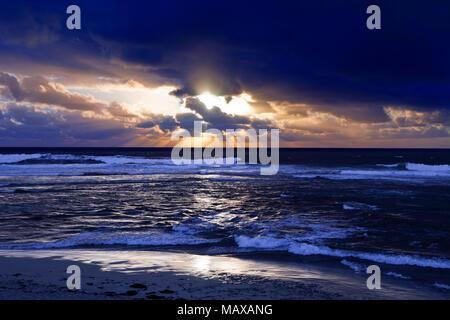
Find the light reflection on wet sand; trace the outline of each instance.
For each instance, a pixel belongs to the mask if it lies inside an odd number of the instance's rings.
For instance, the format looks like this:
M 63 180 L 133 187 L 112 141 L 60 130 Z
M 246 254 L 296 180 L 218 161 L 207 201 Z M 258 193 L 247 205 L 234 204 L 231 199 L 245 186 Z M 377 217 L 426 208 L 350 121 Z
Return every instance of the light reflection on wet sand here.
M 160 271 L 191 275 L 207 278 L 214 278 L 222 274 L 254 276 L 261 276 L 269 278 L 289 280 L 312 279 L 323 279 L 332 280 L 337 278 L 317 270 L 292 263 L 276 263 L 224 256 L 214 256 L 154 251 L 117 251 L 95 250 L 68 250 L 64 251 L 56 250 L 0 250 L 0 255 L 7 257 L 48 258 L 55 258 L 65 260 L 78 261 L 82 263 L 95 264 L 105 271 L 111 271 L 127 273 Z
M 226 256 L 217 256 L 170 252 L 150 251 L 100 250 L 77 249 L 71 250 L 0 250 L 0 257 L 14 258 L 43 259 L 65 261 L 69 264 L 89 264 L 97 267 L 102 271 L 124 275 L 115 278 L 126 283 L 128 278 L 136 276 L 146 280 L 148 277 L 161 279 L 165 283 L 176 284 L 178 276 L 190 276 L 194 279 L 216 280 L 215 285 L 217 290 L 228 285 L 244 285 L 251 289 L 257 284 L 266 283 L 273 291 L 273 298 L 281 297 L 277 292 L 277 286 L 283 283 L 282 292 L 289 292 L 290 288 L 302 288 L 312 286 L 313 291 L 300 293 L 304 298 L 315 292 L 330 294 L 328 298 L 341 296 L 356 299 L 410 299 L 429 299 L 433 297 L 442 298 L 429 290 L 424 290 L 415 286 L 407 281 L 383 277 L 382 290 L 367 290 L 365 274 L 357 274 L 349 270 L 344 271 L 329 267 L 321 267 L 295 262 L 275 262 Z M 33 260 L 23 260 L 28 264 L 27 269 L 33 270 Z M 293 298 L 289 295 L 283 297 Z M 51 265 L 50 261 L 46 262 Z

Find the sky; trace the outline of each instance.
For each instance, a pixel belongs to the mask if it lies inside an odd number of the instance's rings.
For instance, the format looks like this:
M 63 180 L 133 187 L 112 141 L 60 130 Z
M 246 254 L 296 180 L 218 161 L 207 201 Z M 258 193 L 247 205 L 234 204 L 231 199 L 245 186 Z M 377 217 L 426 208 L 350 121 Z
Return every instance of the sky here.
M 450 148 L 450 1 L 406 1 L 402 0 L 376 1 L 353 0 L 277 1 L 134 1 L 77 1 L 22 0 L 0 2 L 0 147 L 169 147 L 175 144 L 170 138 L 173 132 L 193 128 L 193 121 L 203 121 L 205 129 L 279 129 L 281 147 L 359 147 Z M 81 8 L 81 30 L 68 30 L 66 8 L 74 3 Z M 381 30 L 368 30 L 366 8 L 374 3 L 381 8 Z

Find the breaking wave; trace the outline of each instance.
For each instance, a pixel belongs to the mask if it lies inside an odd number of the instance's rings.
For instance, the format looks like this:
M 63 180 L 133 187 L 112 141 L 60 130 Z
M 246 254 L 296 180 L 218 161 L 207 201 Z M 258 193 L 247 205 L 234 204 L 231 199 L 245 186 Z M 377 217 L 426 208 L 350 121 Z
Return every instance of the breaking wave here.
M 450 269 L 450 260 L 446 260 L 437 258 L 427 258 L 416 256 L 400 255 L 377 253 L 359 252 L 328 248 L 330 247 L 303 243 L 282 238 L 258 237 L 253 238 L 245 236 L 236 236 L 235 240 L 239 247 L 250 247 L 262 249 L 275 249 L 284 250 L 297 255 L 321 255 L 342 258 L 348 258 L 350 257 L 382 263 L 396 265 L 410 265 L 422 267 L 440 268 L 445 269 Z
M 116 245 L 137 246 L 179 245 L 195 245 L 220 242 L 220 239 L 205 239 L 188 234 L 184 234 L 180 232 L 162 233 L 117 233 L 95 232 L 84 232 L 58 241 L 52 242 L 21 244 L 12 244 L 0 246 L 3 248 L 8 249 L 39 249 L 66 248 L 84 246 L 112 246 Z

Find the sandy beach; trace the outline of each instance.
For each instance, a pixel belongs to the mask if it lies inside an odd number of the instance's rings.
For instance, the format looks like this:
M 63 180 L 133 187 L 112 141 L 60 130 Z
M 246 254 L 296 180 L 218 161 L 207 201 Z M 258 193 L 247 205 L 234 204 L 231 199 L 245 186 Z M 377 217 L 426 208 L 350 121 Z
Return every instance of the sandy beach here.
M 443 296 L 422 288 L 415 287 L 405 282 L 388 279 L 383 282 L 381 290 L 370 290 L 366 288 L 365 277 L 353 273 L 288 263 L 274 264 L 270 262 L 224 256 L 209 256 L 178 253 L 143 251 L 133 252 L 125 251 L 76 250 L 60 251 L 56 250 L 36 251 L 11 250 L 0 252 L 0 299 L 149 299 L 153 300 L 170 299 L 356 299 L 442 299 Z M 67 276 L 66 271 L 68 265 L 78 265 L 81 270 L 81 290 L 69 290 L 66 285 Z

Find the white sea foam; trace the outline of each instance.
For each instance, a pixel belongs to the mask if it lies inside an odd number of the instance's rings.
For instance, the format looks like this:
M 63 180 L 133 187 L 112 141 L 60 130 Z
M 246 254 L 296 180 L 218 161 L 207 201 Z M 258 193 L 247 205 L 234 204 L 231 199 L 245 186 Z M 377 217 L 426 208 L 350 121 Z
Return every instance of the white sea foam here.
M 340 261 L 342 264 L 347 266 L 353 270 L 357 273 L 360 273 L 363 269 L 362 265 L 355 263 L 344 259 Z
M 375 211 L 380 209 L 376 206 L 357 202 L 347 202 L 343 204 L 343 209 L 346 210 L 370 210 Z
M 319 168 L 298 166 L 296 171 L 292 172 L 293 177 L 306 179 L 311 178 L 324 178 L 334 180 L 350 180 L 373 179 L 407 181 L 417 181 L 415 182 L 426 181 L 429 179 L 443 178 L 447 179 L 450 178 L 450 165 L 431 165 L 412 163 L 398 163 L 396 164 L 376 164 L 380 169 L 372 168 L 336 168 L 332 169 L 326 168 Z
M 450 285 L 443 284 L 435 282 L 434 285 L 434 286 L 438 288 L 450 290 Z
M 311 218 L 300 214 L 286 216 L 278 220 L 269 220 L 259 219 L 248 221 L 244 221 L 235 228 L 245 229 L 249 229 L 257 233 L 260 240 L 253 240 L 245 235 L 240 235 L 238 239 L 244 243 L 247 241 L 258 241 L 266 239 L 282 239 L 283 243 L 287 245 L 294 241 L 299 242 L 305 242 L 317 244 L 321 243 L 326 239 L 345 239 L 357 233 L 366 232 L 367 230 L 361 227 L 348 227 L 345 222 L 332 219 Z
M 323 246 L 317 246 L 301 243 L 299 244 L 294 244 L 289 247 L 288 251 L 295 254 L 306 255 L 313 255 L 315 254 L 332 256 L 345 258 L 346 257 L 351 257 L 383 263 L 395 265 L 413 265 L 422 267 L 426 267 L 450 269 L 450 261 L 448 260 L 424 258 L 416 256 L 400 255 L 392 255 L 377 253 L 356 252 L 343 250 L 333 249 Z
M 412 265 L 422 267 L 440 268 L 445 269 L 450 269 L 450 260 L 446 260 L 437 258 L 427 258 L 418 256 L 398 255 L 379 253 L 358 252 L 338 249 L 333 249 L 326 246 L 321 246 L 284 239 L 272 239 L 268 237 L 259 237 L 253 238 L 244 236 L 235 237 L 236 243 L 241 247 L 251 247 L 263 249 L 268 249 L 279 248 L 281 247 L 291 253 L 301 255 L 322 255 L 343 258 L 351 257 L 366 260 L 395 265 Z
M 377 164 L 378 167 L 393 168 L 405 169 L 403 170 L 399 170 L 401 174 L 409 174 L 404 171 L 414 171 L 418 174 L 428 175 L 443 174 L 450 174 L 450 166 L 446 164 L 436 165 L 432 165 L 417 163 L 396 163 L 394 164 Z
M 180 223 L 172 227 L 172 230 L 178 232 L 188 235 L 193 235 L 197 234 L 201 232 L 210 231 L 217 229 L 217 224 L 211 222 L 207 222 L 199 219 L 198 224 L 194 224 Z
M 377 164 L 377 166 L 381 167 L 385 167 L 389 168 L 398 167 L 399 164 Z
M 366 229 L 358 227 L 349 228 L 347 227 L 343 228 L 333 227 L 326 223 L 305 223 L 307 224 L 297 225 L 304 228 L 309 231 L 304 234 L 296 234 L 296 233 L 288 235 L 289 239 L 293 241 L 307 241 L 310 243 L 319 243 L 326 239 L 344 239 L 358 232 L 365 231 Z
M 119 245 L 142 246 L 173 245 L 194 245 L 210 243 L 216 243 L 220 241 L 220 239 L 205 239 L 180 232 L 164 233 L 143 233 L 139 234 L 135 233 L 115 233 L 93 232 L 84 232 L 59 241 L 53 242 L 26 244 L 16 244 L 7 246 L 14 249 L 37 249 L 60 248 L 64 248 L 80 246 L 99 245 Z
M 286 239 L 281 239 L 263 236 L 259 236 L 253 238 L 245 236 L 235 236 L 235 240 L 239 247 L 248 247 L 264 249 L 268 249 L 281 248 L 288 245 L 289 241 Z
M 393 272 L 387 272 L 386 275 L 398 278 L 405 279 L 410 279 L 410 277 L 404 276 L 401 274 Z
M 450 166 L 448 165 L 431 165 L 412 163 L 406 163 L 406 168 L 407 170 L 416 171 L 437 172 L 446 173 L 450 173 Z

